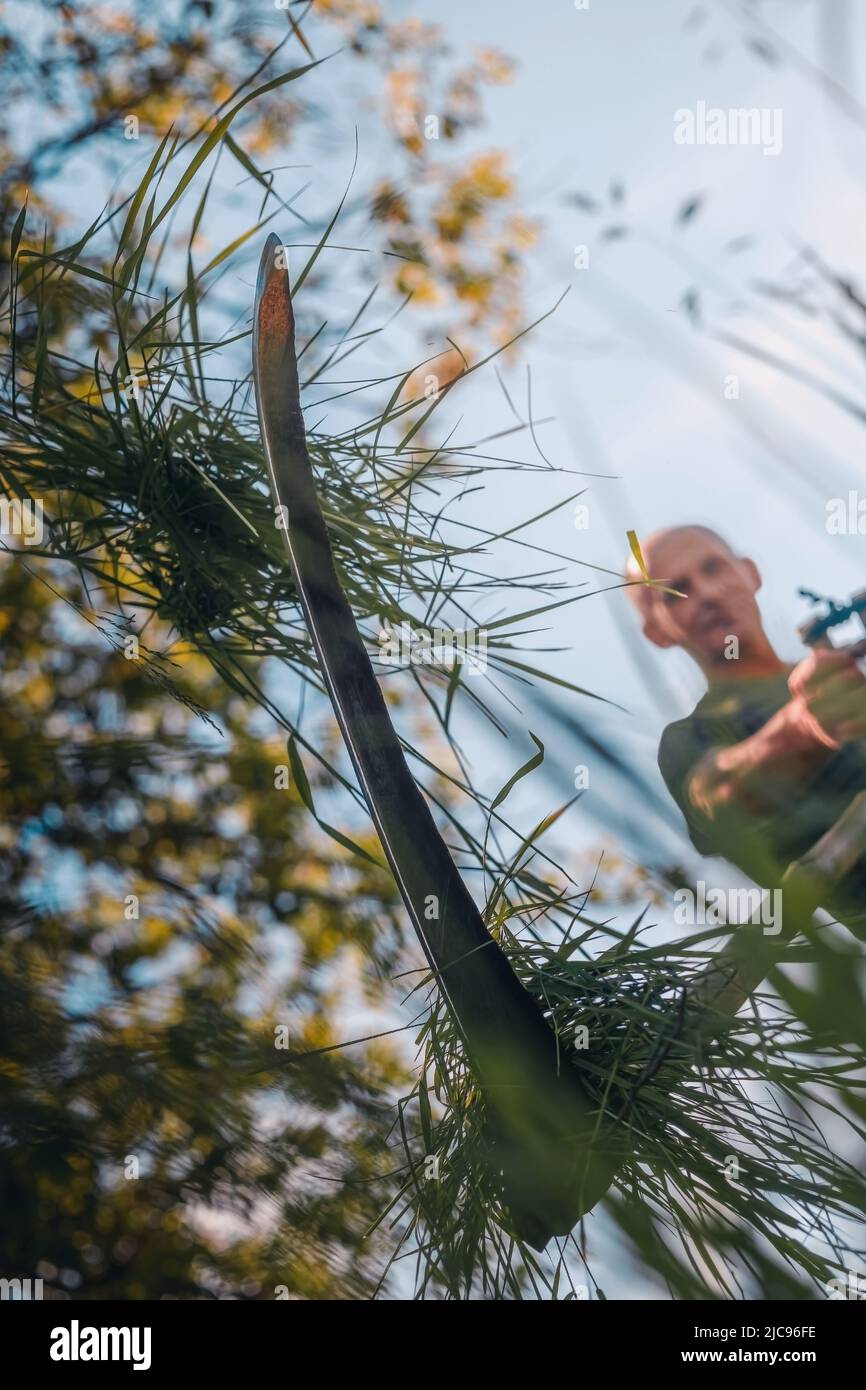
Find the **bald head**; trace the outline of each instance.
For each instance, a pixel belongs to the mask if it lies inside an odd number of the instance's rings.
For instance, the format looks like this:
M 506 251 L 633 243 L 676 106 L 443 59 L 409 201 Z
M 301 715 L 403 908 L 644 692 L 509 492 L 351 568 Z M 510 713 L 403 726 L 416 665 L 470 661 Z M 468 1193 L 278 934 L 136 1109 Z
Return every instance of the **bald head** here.
M 671 581 L 673 569 L 664 570 L 664 564 L 675 564 L 676 555 L 682 552 L 683 546 L 691 537 L 708 538 L 713 545 L 724 549 L 731 557 L 735 554 L 728 542 L 715 531 L 703 525 L 696 524 L 662 528 L 651 534 L 640 546 L 651 578 Z M 632 583 L 627 589 L 628 596 L 638 609 L 644 611 L 646 603 L 652 596 L 652 592 L 642 583 Z M 643 576 L 632 554 L 629 554 L 625 570 L 626 578 L 630 581 L 643 581 Z
M 727 666 L 725 651 L 730 649 L 730 637 L 737 636 L 737 649 L 746 652 L 765 648 L 767 643 L 756 598 L 762 580 L 753 561 L 737 555 L 726 540 L 710 528 L 699 525 L 669 527 L 654 533 L 641 545 L 649 576 L 666 587 L 652 587 L 642 582 L 632 582 L 627 591 L 640 612 L 644 634 L 658 647 L 683 647 L 706 673 Z M 625 576 L 631 581 L 640 581 L 644 578 L 633 558 L 629 560 Z

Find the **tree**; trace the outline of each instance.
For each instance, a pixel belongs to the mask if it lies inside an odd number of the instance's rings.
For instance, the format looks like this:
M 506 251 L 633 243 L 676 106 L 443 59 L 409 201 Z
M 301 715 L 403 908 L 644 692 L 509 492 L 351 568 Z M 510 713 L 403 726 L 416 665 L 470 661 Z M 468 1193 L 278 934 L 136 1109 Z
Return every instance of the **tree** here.
M 6 1262 L 44 1276 L 55 1291 L 89 1296 L 192 1296 L 214 1290 L 253 1296 L 369 1293 L 380 1275 L 384 1236 L 359 1244 L 402 1170 L 389 1145 L 394 1088 L 406 1072 L 386 1044 L 370 1043 L 357 1053 L 336 1050 L 334 977 L 360 947 L 367 953 L 358 983 L 367 1002 L 381 1002 L 388 977 L 406 966 L 393 886 L 363 829 L 352 838 L 329 826 L 314 840 L 300 823 L 326 788 L 347 785 L 335 748 L 311 744 L 298 718 L 288 719 L 261 677 L 270 656 L 316 690 L 319 681 L 300 633 L 277 525 L 259 485 L 260 456 L 238 385 L 218 400 L 208 391 L 202 364 L 220 344 L 203 342 L 198 326 L 200 287 L 228 258 L 218 253 L 196 274 L 191 251 L 205 202 L 192 219 L 186 284 L 155 315 L 144 288 L 160 266 L 162 232 L 203 155 L 228 153 L 252 170 L 225 120 L 194 119 L 201 81 L 178 115 L 191 118 L 192 158 L 180 132 L 161 134 L 142 184 L 70 248 L 57 244 L 61 221 L 43 199 L 9 212 L 4 481 L 9 494 L 46 505 L 46 535 L 4 567 L 14 618 L 6 635 L 13 699 L 4 731 L 10 835 L 5 848 L 8 925 L 2 987 L 8 996 L 6 1181 L 19 1218 L 7 1233 Z M 427 516 L 405 501 L 438 452 L 415 447 L 405 460 L 375 454 L 353 434 L 319 443 L 316 462 L 326 473 L 341 566 L 359 611 L 397 622 L 409 615 L 396 596 L 406 578 L 420 597 L 422 567 L 447 565 L 456 549 L 425 534 Z M 77 33 L 94 15 L 67 7 L 59 16 L 68 28 L 41 59 L 46 77 L 92 70 L 93 108 L 57 142 L 40 144 L 19 161 L 4 188 L 13 201 L 17 182 L 115 128 L 128 97 L 138 102 L 140 129 L 157 119 L 162 91 L 186 81 L 187 52 L 176 52 L 171 82 L 131 64 L 129 81 L 142 84 L 112 109 L 103 89 L 119 66 L 117 45 L 97 50 Z M 287 925 L 299 952 L 287 998 L 268 988 L 269 937 Z M 196 1204 L 253 1218 L 253 1229 L 220 1250 L 211 1221 L 191 1221 Z M 310 333 L 314 381 L 334 355 L 333 334 Z M 448 814 L 449 782 L 437 774 L 429 784 Z M 44 871 L 42 856 L 63 848 L 63 873 Z M 449 594 L 440 576 L 423 580 L 441 607 Z M 415 408 L 394 397 L 381 426 Z M 49 220 L 45 238 L 28 237 L 33 214 Z M 460 685 L 460 670 L 445 677 L 449 708 Z M 360 473 L 372 458 L 380 471 L 375 488 Z M 263 1018 L 251 1016 L 250 992 L 262 993 Z M 292 1099 L 288 1119 L 274 1105 L 281 1089 Z M 188 171 L 164 197 L 181 156 Z M 15 63 L 26 74 L 30 60 L 23 44 Z M 479 210 L 466 207 L 466 226 L 478 226 Z
M 200 1297 L 369 1296 L 382 1270 L 382 1244 L 362 1238 L 380 1210 L 393 1089 L 407 1083 L 404 1062 L 388 1037 L 346 1049 L 335 1016 L 342 991 L 355 988 L 371 1008 L 381 1001 L 404 947 L 393 887 L 385 873 L 314 832 L 289 772 L 285 743 L 194 656 L 172 667 L 173 691 L 156 684 L 145 659 L 130 659 L 117 626 L 109 626 L 110 643 L 75 611 L 88 609 L 86 593 L 61 569 L 7 555 L 2 562 L 3 709 L 0 715 L 3 913 L 0 962 L 4 1200 L 3 1267 L 45 1277 L 49 1291 L 87 1298 Z M 208 707 L 208 726 L 181 699 L 191 692 Z
M 34 244 L 55 245 L 70 215 L 53 195 L 52 178 L 75 159 L 86 169 L 107 160 L 123 167 L 168 136 L 188 142 L 210 128 L 242 94 L 274 77 L 280 66 L 323 62 L 316 87 L 264 89 L 225 134 L 221 147 L 240 179 L 253 180 L 277 204 L 286 154 L 308 163 L 311 149 L 324 150 L 334 138 L 329 88 L 355 82 L 376 111 L 386 139 L 382 177 L 361 192 L 353 188 L 350 208 L 366 245 L 370 236 L 389 257 L 386 283 L 430 318 L 432 306 L 441 310 L 443 332 L 461 340 L 464 352 L 512 337 L 521 321 L 522 253 L 534 239 L 534 226 L 516 206 L 516 185 L 503 151 L 486 151 L 467 162 L 455 149 L 466 132 L 482 123 L 484 88 L 509 81 L 513 66 L 502 53 L 487 47 L 456 63 L 440 27 L 410 19 L 391 23 L 373 0 L 299 0 L 251 12 L 240 0 L 187 0 L 180 6 L 158 0 L 144 11 L 99 0 L 75 0 L 41 11 L 38 26 L 11 14 L 0 17 L 0 37 L 8 79 L 6 115 L 0 116 L 0 239 L 4 247 L 24 199 L 31 198 Z M 292 198 L 283 215 L 314 241 L 319 226 Z M 12 106 L 35 109 L 33 122 L 12 121 Z

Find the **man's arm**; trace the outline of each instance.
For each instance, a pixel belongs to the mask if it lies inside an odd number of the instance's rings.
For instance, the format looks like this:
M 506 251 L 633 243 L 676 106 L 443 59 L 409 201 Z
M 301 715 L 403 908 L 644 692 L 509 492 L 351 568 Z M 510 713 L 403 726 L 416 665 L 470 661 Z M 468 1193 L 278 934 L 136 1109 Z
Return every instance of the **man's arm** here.
M 788 796 L 803 785 L 846 740 L 866 736 L 866 679 L 853 659 L 843 651 L 816 650 L 795 668 L 788 680 L 792 698 L 756 734 L 730 747 L 709 750 L 698 762 L 685 782 L 685 794 L 691 805 L 709 820 L 719 820 L 729 808 L 764 815 L 778 810 Z
M 685 792 L 690 804 L 710 820 L 716 820 L 728 809 L 738 808 L 759 815 L 767 815 L 778 809 L 780 802 L 793 788 L 816 773 L 833 752 L 834 746 L 806 736 L 791 715 L 789 702 L 755 734 L 737 744 L 709 750 L 697 763 L 686 781 Z

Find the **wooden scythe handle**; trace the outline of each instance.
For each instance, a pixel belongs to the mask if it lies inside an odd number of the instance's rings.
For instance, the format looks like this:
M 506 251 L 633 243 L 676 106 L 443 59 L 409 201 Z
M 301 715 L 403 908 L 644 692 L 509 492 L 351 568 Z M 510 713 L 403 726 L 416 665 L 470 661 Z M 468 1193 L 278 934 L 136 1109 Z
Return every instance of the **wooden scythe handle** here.
M 492 1123 L 494 1160 L 503 1173 L 505 1198 L 518 1234 L 540 1249 L 553 1234 L 565 1235 L 606 1190 L 614 1172 L 614 1160 L 589 1143 L 596 1120 L 576 1072 L 559 1056 L 555 1035 L 488 931 L 410 771 L 336 570 L 307 450 L 299 394 L 293 310 L 285 252 L 278 237 L 269 236 L 260 260 L 253 323 L 253 370 L 261 436 L 275 501 L 287 519 L 284 534 L 302 610 L 333 708 L 385 854 L 429 964 L 462 1035 Z M 428 917 L 429 904 L 438 904 L 438 916 Z

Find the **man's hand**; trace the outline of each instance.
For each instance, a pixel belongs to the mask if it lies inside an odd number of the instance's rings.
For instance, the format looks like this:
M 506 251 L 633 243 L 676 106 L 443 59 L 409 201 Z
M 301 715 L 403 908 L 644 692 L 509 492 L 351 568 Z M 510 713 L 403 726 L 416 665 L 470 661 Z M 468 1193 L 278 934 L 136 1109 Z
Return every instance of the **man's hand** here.
M 835 749 L 847 740 L 866 737 L 866 679 L 851 655 L 843 650 L 816 649 L 792 670 L 788 683 L 793 698 L 786 708 L 789 728 L 795 742 L 799 737 Z
M 692 771 L 686 791 L 693 806 L 712 821 L 729 810 L 759 815 L 777 812 L 811 774 L 847 739 L 866 737 L 866 680 L 852 655 L 842 650 L 816 649 L 792 670 L 788 682 L 792 697 L 755 735 L 727 748 L 710 750 Z

